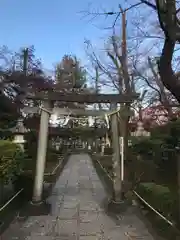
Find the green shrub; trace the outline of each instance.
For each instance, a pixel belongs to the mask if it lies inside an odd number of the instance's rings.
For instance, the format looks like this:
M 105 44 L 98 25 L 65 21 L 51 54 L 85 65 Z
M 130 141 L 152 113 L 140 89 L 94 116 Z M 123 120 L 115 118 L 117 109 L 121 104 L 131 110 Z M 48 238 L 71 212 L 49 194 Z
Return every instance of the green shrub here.
M 161 152 L 162 140 L 160 139 L 155 139 L 144 137 L 146 138 L 135 138 L 132 140 L 132 144 L 131 148 L 133 152 L 133 153 L 138 154 L 144 157 L 148 160 L 154 158 L 154 157 L 159 158 L 161 156 Z
M 0 140 L 0 178 L 1 182 L 6 183 L 10 182 L 11 180 L 13 181 L 21 172 L 23 164 L 24 156 L 24 154 L 21 148 L 16 144 L 10 141 L 6 140 Z
M 159 185 L 156 184 L 152 182 L 148 182 L 148 183 L 140 183 L 136 190 L 140 195 L 142 197 L 147 201 L 150 205 L 161 213 L 168 218 L 173 219 L 173 220 L 177 219 L 177 196 L 169 190 L 169 188 L 165 186 Z
M 132 141 L 132 147 L 131 145 L 132 154 L 136 156 L 139 155 L 144 161 L 152 160 L 159 170 L 159 176 L 164 184 L 167 184 L 173 188 L 177 187 L 177 158 L 179 153 L 177 150 L 180 145 L 180 120 L 175 121 L 169 121 L 166 125 L 154 127 L 151 131 L 151 136 L 148 138 L 133 138 Z

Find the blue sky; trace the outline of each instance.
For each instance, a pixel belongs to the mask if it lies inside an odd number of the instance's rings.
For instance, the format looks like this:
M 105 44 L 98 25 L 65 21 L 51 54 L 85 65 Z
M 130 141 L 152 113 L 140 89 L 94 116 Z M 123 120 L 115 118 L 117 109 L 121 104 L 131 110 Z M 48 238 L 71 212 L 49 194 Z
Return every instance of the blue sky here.
M 75 54 L 83 60 L 85 56 L 84 51 L 84 38 L 89 39 L 94 43 L 99 44 L 107 33 L 93 25 L 104 26 L 108 26 L 108 21 L 110 22 L 110 19 L 104 22 L 105 21 L 103 17 L 99 17 L 89 22 L 90 17 L 82 18 L 87 14 L 78 12 L 88 9 L 89 1 L 87 0 L 64 0 L 66 1 L 58 0 L 37 0 L 28 1 L 24 0 L 1 0 L 0 11 L 0 26 L 1 30 L 0 45 L 7 45 L 12 50 L 17 50 L 21 47 L 26 47 L 33 44 L 35 47 L 37 56 L 41 58 L 45 67 L 51 69 L 53 64 L 60 60 L 63 55 L 71 53 Z M 99 9 L 100 12 L 104 9 L 111 11 L 117 7 L 120 1 L 116 0 L 112 2 L 108 0 L 97 0 L 91 3 L 90 10 Z

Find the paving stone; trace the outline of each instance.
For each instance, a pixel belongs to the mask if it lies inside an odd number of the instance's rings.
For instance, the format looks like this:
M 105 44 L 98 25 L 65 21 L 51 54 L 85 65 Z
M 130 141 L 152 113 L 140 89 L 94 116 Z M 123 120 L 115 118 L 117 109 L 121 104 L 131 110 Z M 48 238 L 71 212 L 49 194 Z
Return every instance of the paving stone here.
M 105 240 L 107 239 L 108 240 L 131 240 L 131 238 L 129 238 L 126 234 L 125 236 L 125 232 L 120 231 L 117 229 L 115 229 L 105 234 Z
M 69 186 L 69 184 L 65 192 L 65 195 L 74 196 L 75 196 L 79 193 L 80 189 L 77 187 Z
M 93 187 L 92 183 L 89 181 L 83 181 L 79 183 L 79 188 L 82 189 L 92 189 Z
M 60 208 L 60 206 L 56 203 L 55 203 L 51 205 L 50 214 L 50 215 L 55 216 L 59 216 Z
M 93 188 L 99 189 L 102 189 L 102 183 L 98 181 L 94 181 L 92 182 Z
M 80 202 L 80 210 L 85 211 L 101 211 L 102 210 L 98 203 L 97 203 L 94 201 L 87 201 L 85 202 Z
M 28 236 L 28 238 L 27 236 L 25 240 L 56 240 L 54 239 L 50 236 L 35 236 L 31 237 L 33 236 Z
M 55 237 L 51 240 L 79 240 L 78 236 L 76 235 L 62 234 L 60 235 Z
M 64 202 L 70 202 L 71 201 L 79 203 L 77 202 L 79 202 L 79 198 L 77 198 L 81 195 L 78 194 L 75 196 L 74 197 L 65 195 L 64 198 Z
M 85 222 L 80 222 L 80 226 L 79 233 L 81 237 L 83 235 L 87 236 L 91 235 L 95 235 L 99 233 L 102 233 L 102 228 L 101 223 L 100 223 L 97 221 L 92 221 L 94 222 L 90 222 L 86 223 L 88 222 L 83 223 Z
M 86 200 L 89 199 L 93 199 L 94 194 L 93 189 L 88 189 L 90 190 L 84 189 L 80 189 L 80 195 L 81 199 L 83 196 L 85 200 L 86 198 Z
M 107 215 L 106 213 L 100 212 L 98 214 L 98 221 L 102 223 L 101 224 L 103 227 L 103 232 L 105 228 L 106 229 L 107 229 L 117 226 L 117 224 L 115 220 L 108 216 Z
M 75 219 L 71 220 L 58 220 L 56 225 L 54 229 L 54 233 L 53 234 L 57 235 L 55 236 L 61 235 L 65 235 L 76 236 L 78 233 L 78 227 L 77 220 L 73 220 Z
M 90 175 L 91 182 L 92 181 L 99 181 L 99 179 L 97 175 L 97 174 L 93 175 Z
M 66 187 L 59 187 L 59 189 L 56 185 L 52 192 L 52 195 L 61 196 L 62 197 L 66 190 Z M 59 184 L 58 183 L 58 185 L 59 185 Z
M 55 217 L 49 216 L 32 216 L 34 217 L 29 217 L 27 221 L 23 224 L 22 228 L 29 232 L 31 236 L 32 235 L 34 236 L 37 235 L 44 236 L 52 232 L 54 227 L 55 227 L 57 221 Z
M 78 213 L 77 208 L 72 208 L 64 209 L 66 208 L 61 208 L 59 212 L 59 219 L 77 219 L 78 217 Z
M 97 221 L 98 219 L 98 212 L 85 211 L 81 211 L 81 209 L 79 213 L 80 221 L 81 222 L 87 223 L 90 222 Z
M 84 236 L 80 236 L 79 239 L 80 240 L 103 240 L 104 239 L 103 236 L 104 235 L 98 234 L 95 235 Z
M 81 181 L 82 180 L 89 180 L 89 176 L 79 176 L 79 180 Z
M 102 206 L 103 205 L 104 207 L 104 202 L 107 202 L 107 195 L 103 192 L 105 191 L 101 191 L 101 190 L 97 192 L 94 192 L 93 198 L 95 202 L 97 202 Z
M 77 201 L 64 201 L 62 204 L 62 208 L 67 208 L 65 209 L 69 208 L 73 208 L 73 209 L 78 207 L 79 202 Z

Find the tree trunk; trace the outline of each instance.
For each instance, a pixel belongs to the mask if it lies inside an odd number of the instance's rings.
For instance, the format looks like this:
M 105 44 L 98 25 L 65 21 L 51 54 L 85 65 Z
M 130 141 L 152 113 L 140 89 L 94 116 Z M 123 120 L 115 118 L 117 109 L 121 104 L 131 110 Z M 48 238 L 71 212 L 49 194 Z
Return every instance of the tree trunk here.
M 177 171 L 178 185 L 178 210 L 177 208 L 178 214 L 178 225 L 180 228 L 180 154 L 179 152 L 177 159 Z
M 167 89 L 172 93 L 179 103 L 180 103 L 180 82 L 178 78 L 175 74 L 172 68 L 172 59 L 175 45 L 175 41 L 170 40 L 170 38 L 166 37 L 163 48 L 159 63 L 158 68 L 159 68 L 159 72 L 161 79 L 162 82 Z

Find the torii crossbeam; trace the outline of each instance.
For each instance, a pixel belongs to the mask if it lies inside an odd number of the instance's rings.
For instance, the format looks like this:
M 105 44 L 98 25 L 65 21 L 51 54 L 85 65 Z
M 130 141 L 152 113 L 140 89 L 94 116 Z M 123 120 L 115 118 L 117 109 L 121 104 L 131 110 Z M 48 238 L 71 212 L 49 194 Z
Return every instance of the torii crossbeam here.
M 83 109 L 77 109 L 61 108 L 56 107 L 51 110 L 52 114 L 54 114 L 58 116 L 62 115 L 65 116 L 103 116 L 110 113 L 110 111 L 106 110 L 99 110 Z M 30 113 L 38 113 L 40 109 L 38 108 L 40 107 L 31 107 L 27 106 L 23 108 L 23 112 L 27 114 Z
M 82 94 L 72 93 L 68 93 L 50 92 L 38 92 L 35 94 L 28 94 L 26 98 L 28 99 L 39 100 L 57 101 L 66 102 L 70 102 L 85 103 L 89 104 L 98 103 L 130 103 L 137 99 L 139 95 L 135 93 L 130 95 L 126 94 L 118 95 L 120 94 L 86 94 L 80 93 Z

